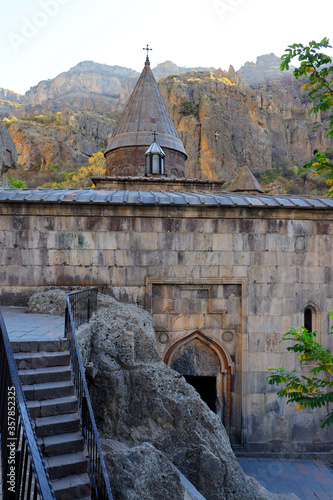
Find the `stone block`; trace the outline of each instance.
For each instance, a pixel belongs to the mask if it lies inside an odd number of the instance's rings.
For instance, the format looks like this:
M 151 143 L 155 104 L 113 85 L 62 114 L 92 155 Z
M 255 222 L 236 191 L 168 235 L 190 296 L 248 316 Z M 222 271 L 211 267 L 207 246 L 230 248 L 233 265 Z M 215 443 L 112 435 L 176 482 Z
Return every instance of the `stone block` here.
M 92 243 L 89 245 L 97 250 L 115 250 L 119 248 L 119 241 L 124 239 L 126 235 L 122 233 L 115 233 L 117 232 L 112 233 L 110 232 L 106 233 L 102 232 L 98 232 L 94 233 L 91 233 Z M 85 239 L 88 240 L 88 238 Z
M 265 249 L 265 235 L 263 234 L 259 234 L 255 233 L 257 234 L 249 234 L 248 239 L 247 245 L 248 246 L 243 249 L 253 252 L 263 252 Z
M 279 240 L 279 250 L 283 252 L 290 252 L 294 251 L 294 242 L 292 237 L 288 235 L 280 235 Z
M 283 411 L 283 403 L 284 403 L 283 399 L 277 396 L 276 393 L 271 393 L 267 394 L 264 394 L 264 403 L 263 414 L 269 414 L 280 415 Z M 275 388 L 277 387 L 276 385 Z
M 187 221 L 183 221 L 179 218 L 163 218 L 163 217 L 160 219 L 161 223 L 161 227 L 160 231 L 164 233 L 171 233 L 186 232 L 186 227 Z M 188 221 L 188 226 L 191 226 L 190 221 Z
M 129 233 L 121 232 L 117 232 L 119 233 L 109 233 L 115 235 L 115 245 L 116 245 L 115 249 L 123 249 L 128 250 L 131 248 L 130 245 L 130 237 Z M 105 248 L 112 249 L 113 249 L 113 247 L 108 246 Z
M 107 220 L 103 217 L 88 216 L 83 218 L 83 226 L 82 231 L 88 232 L 91 231 L 97 232 L 98 231 L 106 231 L 106 227 L 105 220 Z
M 271 439 L 274 432 L 274 415 L 253 415 L 249 417 L 248 441 L 261 442 L 269 441 Z
M 110 252 L 114 252 L 114 257 L 116 266 L 121 267 L 134 266 L 136 261 L 136 252 L 134 251 L 123 250 L 115 250 Z
M 170 250 L 176 250 L 176 236 L 178 236 L 174 233 L 158 233 L 158 235 L 157 244 L 159 249 Z M 190 250 L 188 249 L 183 249 L 186 250 Z M 178 247 L 177 250 L 179 250 Z
M 81 233 L 84 231 L 84 218 L 82 217 L 77 216 L 75 217 L 70 217 L 70 232 Z
M 107 249 L 108 250 L 101 250 L 97 251 L 97 265 L 102 266 L 114 266 L 115 264 L 115 250 L 111 250 Z
M 48 254 L 46 250 L 44 249 L 22 249 L 21 252 L 21 262 L 22 266 L 40 266 L 47 265 L 48 263 Z
M 221 272 L 221 268 L 222 268 L 224 273 L 227 268 L 230 272 L 229 276 L 227 270 L 225 275 L 221 274 L 220 275 L 220 276 L 225 277 L 242 278 L 246 278 L 248 274 L 248 267 L 246 266 L 235 266 L 231 267 L 227 266 L 219 266 L 220 268 L 220 274 Z
M 248 370 L 246 376 L 247 382 L 248 394 L 267 393 L 272 393 L 276 394 L 276 386 L 269 385 L 265 377 L 268 373 L 266 368 L 266 371 L 254 372 Z
M 185 331 L 194 330 L 198 328 L 203 329 L 205 324 L 205 319 L 204 315 L 196 314 L 192 314 L 194 315 L 186 316 L 187 315 L 173 316 L 171 318 L 171 329 L 173 332 L 180 331 L 180 332 Z
M 276 252 L 276 262 L 278 266 L 287 267 L 293 265 L 301 265 L 304 259 L 304 258 L 303 254 L 296 254 L 289 252 Z
M 216 232 L 229 234 L 233 234 L 238 232 L 239 230 L 239 221 L 236 219 L 231 219 L 221 218 L 223 219 L 218 219 L 218 224 L 217 231 L 214 232 Z
M 50 266 L 57 265 L 69 265 L 70 259 L 70 250 L 64 250 L 50 249 L 48 252 L 48 263 Z
M 182 234 L 178 233 L 175 235 L 174 244 L 174 249 L 178 251 L 180 250 L 185 251 L 193 251 L 200 250 L 200 248 L 197 248 L 196 241 L 196 235 L 191 233 L 186 233 Z
M 128 216 L 117 216 L 111 215 L 106 221 L 105 231 L 110 232 L 119 232 L 119 233 L 123 232 L 136 231 L 139 226 L 139 222 L 137 218 L 131 217 L 129 212 Z
M 108 286 L 111 282 L 111 268 L 106 266 L 93 266 L 91 269 L 92 284 L 101 285 L 106 285 Z
M 213 315 L 205 315 L 204 328 L 205 329 L 211 329 L 216 330 L 223 327 L 222 318 L 222 314 L 215 314 Z
M 56 272 L 57 266 L 55 265 L 51 265 L 53 266 L 44 266 L 42 270 L 42 282 L 43 286 L 56 286 L 57 282 L 56 281 Z
M 244 235 L 242 234 L 232 234 L 233 244 L 233 251 L 236 252 L 243 252 L 244 250 Z
M 153 326 L 156 332 L 157 331 L 167 331 L 167 333 L 170 329 L 170 318 L 168 315 L 164 314 L 153 314 Z
M 21 263 L 21 249 L 19 248 L 11 248 L 7 249 L 3 249 L 1 252 L 1 265 L 3 266 L 16 265 L 20 265 Z
M 129 245 L 127 248 L 134 250 L 148 251 L 149 250 L 158 250 L 158 238 L 157 233 L 147 233 L 142 234 L 138 233 L 129 233 Z
M 222 278 L 230 278 L 234 277 L 233 270 L 234 272 L 234 270 L 233 266 L 229 266 L 224 265 L 220 266 L 219 267 L 219 273 L 218 275 Z M 238 269 L 238 268 L 239 267 L 235 268 Z M 241 269 L 243 269 L 242 267 Z
M 265 237 L 265 249 L 268 251 L 275 251 L 279 250 L 279 235 L 277 234 L 266 234 Z
M 279 441 L 283 441 L 288 443 L 290 440 L 290 419 L 284 415 L 274 415 L 274 439 Z
M 265 395 L 260 393 L 256 393 L 258 394 L 249 394 L 247 398 L 248 414 L 249 416 L 258 415 L 264 415 L 265 413 Z
M 296 235 L 303 235 L 314 234 L 314 225 L 313 221 L 309 220 L 290 220 L 287 222 L 287 226 L 288 234 L 292 233 Z
M 26 216 L 12 216 L 10 219 L 10 229 L 14 231 L 16 231 L 29 230 L 31 226 L 31 221 L 30 217 Z
M 263 353 L 262 355 L 258 355 L 258 353 L 254 352 L 248 352 L 248 370 L 256 372 L 262 372 L 267 376 L 267 367 L 277 367 L 281 366 L 281 357 L 279 353 Z
M 138 266 L 158 266 L 162 264 L 162 257 L 161 252 L 152 250 L 148 251 L 137 251 L 135 254 L 135 265 Z
M 178 261 L 178 252 L 169 250 L 164 251 L 160 249 L 159 252 L 161 256 L 161 266 L 169 266 L 171 267 L 177 265 Z M 187 262 L 186 258 L 184 256 L 183 261 L 185 258 L 185 262 Z
M 140 217 L 142 218 L 133 219 L 132 227 L 124 230 L 129 230 L 136 231 L 142 233 L 150 233 L 157 232 L 155 233 L 162 231 L 162 226 L 163 226 L 162 222 L 159 218 L 151 217 Z
M 234 265 L 237 266 L 249 266 L 250 264 L 251 258 L 251 254 L 250 252 L 246 252 L 236 251 L 234 254 Z
M 265 350 L 266 345 L 265 340 L 265 334 L 261 333 L 255 333 L 251 332 L 250 336 L 249 334 L 248 349 L 249 351 L 255 353 L 263 353 Z
M 212 249 L 212 245 L 213 235 L 209 234 L 195 234 L 194 237 L 194 243 L 193 250 L 196 251 L 210 252 Z
M 128 286 L 144 286 L 145 282 L 145 279 L 147 275 L 147 267 L 128 267 L 127 269 L 126 267 L 125 281 L 125 285 Z
M 232 251 L 233 249 L 233 244 L 232 235 L 230 234 L 213 234 L 212 237 L 212 250 L 215 251 Z
M 199 268 L 199 277 L 202 278 L 213 278 L 218 277 L 219 267 L 220 266 L 198 266 Z
M 126 280 L 127 279 L 126 274 L 126 268 L 124 267 L 112 267 L 110 270 L 110 284 L 112 284 L 112 286 L 119 287 L 125 286 L 127 285 Z

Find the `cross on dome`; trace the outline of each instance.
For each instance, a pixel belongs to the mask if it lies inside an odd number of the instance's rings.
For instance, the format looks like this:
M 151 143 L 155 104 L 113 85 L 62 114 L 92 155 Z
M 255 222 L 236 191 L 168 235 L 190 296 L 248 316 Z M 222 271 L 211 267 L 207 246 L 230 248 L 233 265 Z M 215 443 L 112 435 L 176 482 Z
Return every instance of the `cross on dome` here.
M 146 63 L 148 62 L 149 64 L 149 59 L 148 54 L 149 56 L 149 51 L 151 51 L 154 49 L 150 48 L 149 47 L 148 43 L 147 46 L 142 49 L 147 51 L 147 54 Z

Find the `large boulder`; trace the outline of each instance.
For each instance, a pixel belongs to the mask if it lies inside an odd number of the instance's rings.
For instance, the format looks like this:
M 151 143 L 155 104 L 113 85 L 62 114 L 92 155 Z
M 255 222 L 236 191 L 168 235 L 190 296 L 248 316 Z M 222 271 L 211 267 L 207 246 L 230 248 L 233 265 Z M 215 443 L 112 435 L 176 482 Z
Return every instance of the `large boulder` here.
M 233 500 L 250 499 L 254 500 L 297 499 L 295 495 L 275 495 L 266 491 L 257 481 L 245 475 L 232 451 L 228 437 L 219 417 L 210 410 L 197 393 L 182 377 L 163 363 L 157 350 L 151 316 L 144 310 L 132 305 L 120 303 L 109 297 L 104 297 L 100 303 L 101 307 L 92 323 L 80 328 L 77 333 L 87 369 L 87 377 L 97 424 L 103 437 L 115 439 L 129 446 L 147 442 L 165 454 L 168 458 L 195 486 L 207 500 Z M 113 467 L 121 467 L 124 462 L 130 464 L 138 450 L 132 450 L 129 455 L 113 462 Z M 126 473 L 120 470 L 116 475 L 123 484 Z M 141 492 L 141 498 L 147 498 L 146 489 Z M 138 498 L 130 495 L 118 498 Z M 152 460 L 152 473 L 155 466 Z
M 47 314 L 63 316 L 65 315 L 66 303 L 66 293 L 64 290 L 56 289 L 41 292 L 37 292 L 31 296 L 28 303 L 27 312 L 32 313 Z
M 186 500 L 196 500 L 197 496 L 193 496 L 182 483 L 181 476 L 175 467 L 162 452 L 159 451 L 149 443 L 144 443 L 131 447 L 113 440 L 104 440 L 103 445 L 105 452 L 105 461 L 114 500 L 154 500 L 159 499 Z

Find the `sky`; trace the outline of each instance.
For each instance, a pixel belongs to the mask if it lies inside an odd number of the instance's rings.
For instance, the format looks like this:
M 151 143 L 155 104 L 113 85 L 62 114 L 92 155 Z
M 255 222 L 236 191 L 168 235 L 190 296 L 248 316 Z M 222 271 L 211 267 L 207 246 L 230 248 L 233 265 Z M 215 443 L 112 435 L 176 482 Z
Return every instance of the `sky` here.
M 1 7 L 0 32 L 0 86 L 22 94 L 41 81 L 53 78 L 84 60 L 91 60 L 99 63 L 122 66 L 142 71 L 146 54 L 142 50 L 147 44 L 154 49 L 150 53 L 151 67 L 168 60 L 180 66 L 210 66 L 226 69 L 232 64 L 236 70 L 247 61 L 255 62 L 257 56 L 273 52 L 280 57 L 288 45 L 296 42 L 305 44 L 312 40 L 320 41 L 324 36 L 329 37 L 333 46 L 333 32 L 329 27 L 333 16 L 333 0 L 238 0 L 81 0 L 5 0 Z M 328 54 L 333 55 L 332 48 Z

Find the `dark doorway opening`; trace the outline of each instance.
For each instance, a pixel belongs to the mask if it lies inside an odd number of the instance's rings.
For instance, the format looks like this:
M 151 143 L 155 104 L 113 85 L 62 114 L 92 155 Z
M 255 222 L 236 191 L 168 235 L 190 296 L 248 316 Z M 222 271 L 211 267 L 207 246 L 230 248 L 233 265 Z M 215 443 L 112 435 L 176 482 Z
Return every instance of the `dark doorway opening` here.
M 201 398 L 208 406 L 212 411 L 216 413 L 216 377 L 210 376 L 194 376 L 184 375 L 186 381 L 196 389 L 199 394 Z

